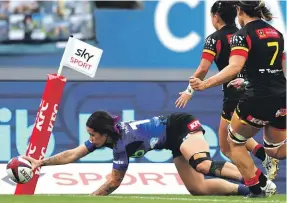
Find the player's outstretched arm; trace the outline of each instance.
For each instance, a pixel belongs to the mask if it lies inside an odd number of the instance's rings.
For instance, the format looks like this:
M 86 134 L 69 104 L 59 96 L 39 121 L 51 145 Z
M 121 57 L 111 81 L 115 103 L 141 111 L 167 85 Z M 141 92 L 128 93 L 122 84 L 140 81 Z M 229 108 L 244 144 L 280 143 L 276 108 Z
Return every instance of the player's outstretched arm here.
M 113 169 L 111 174 L 108 178 L 108 179 L 99 189 L 92 193 L 92 195 L 99 196 L 105 196 L 110 194 L 117 189 L 120 185 L 125 175 L 126 171 L 124 170 L 119 170 Z
M 32 163 L 32 167 L 33 171 L 34 169 L 42 166 L 55 165 L 61 165 L 71 163 L 83 157 L 89 153 L 89 152 L 86 146 L 85 145 L 81 145 L 77 147 L 76 148 L 64 151 L 53 156 L 42 160 L 37 160 L 31 157 L 25 156 L 22 157 Z
M 87 155 L 89 152 L 86 146 L 85 145 L 81 145 L 73 149 L 67 150 L 65 151 L 48 158 L 45 159 L 41 161 L 41 166 L 54 165 L 61 165 L 71 163 Z
M 180 96 L 178 98 L 175 103 L 175 104 L 177 108 L 185 108 L 188 102 L 192 97 L 193 91 L 189 84 L 186 90 L 179 93 Z M 212 64 L 213 63 L 204 58 L 202 58 L 200 64 L 197 69 L 193 75 L 195 77 L 199 78 L 203 80 L 207 74 Z

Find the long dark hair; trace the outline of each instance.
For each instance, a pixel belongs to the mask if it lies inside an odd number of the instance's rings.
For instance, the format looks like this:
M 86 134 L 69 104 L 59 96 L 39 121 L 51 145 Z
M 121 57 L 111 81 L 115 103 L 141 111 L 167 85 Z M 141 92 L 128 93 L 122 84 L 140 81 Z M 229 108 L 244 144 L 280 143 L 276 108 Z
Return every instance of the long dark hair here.
M 267 21 L 271 21 L 273 16 L 270 10 L 270 9 L 267 8 L 264 1 L 237 1 L 237 6 L 239 6 L 241 10 L 242 10 L 250 17 L 257 17 L 263 19 Z
M 225 24 L 230 25 L 236 26 L 235 25 L 235 19 L 237 14 L 236 5 L 237 4 L 232 1 L 216 1 L 211 8 L 211 12 L 213 15 L 218 14 L 225 23 Z
M 100 133 L 102 135 L 106 134 L 114 141 L 112 142 L 116 142 L 119 140 L 120 136 L 120 134 L 115 125 L 116 125 L 117 121 L 118 121 L 118 117 L 114 117 L 109 114 L 108 112 L 104 111 L 96 111 L 89 117 L 86 123 L 86 126 L 92 129 L 96 132 Z

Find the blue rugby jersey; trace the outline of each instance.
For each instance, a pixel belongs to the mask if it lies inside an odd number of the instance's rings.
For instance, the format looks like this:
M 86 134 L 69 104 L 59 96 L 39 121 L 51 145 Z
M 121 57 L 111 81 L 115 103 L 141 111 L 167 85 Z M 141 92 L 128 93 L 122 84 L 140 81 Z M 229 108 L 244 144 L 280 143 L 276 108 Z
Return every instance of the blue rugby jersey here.
M 114 158 L 113 163 L 113 168 L 119 170 L 127 170 L 129 162 L 129 157 L 135 158 L 139 158 L 143 156 L 149 151 L 156 149 L 164 149 L 166 145 L 166 126 L 167 118 L 163 116 L 158 116 L 148 119 L 129 122 L 120 122 L 115 125 L 119 128 L 121 133 L 121 137 L 118 141 L 113 148 L 113 154 Z M 97 149 L 88 139 L 85 144 L 90 153 Z

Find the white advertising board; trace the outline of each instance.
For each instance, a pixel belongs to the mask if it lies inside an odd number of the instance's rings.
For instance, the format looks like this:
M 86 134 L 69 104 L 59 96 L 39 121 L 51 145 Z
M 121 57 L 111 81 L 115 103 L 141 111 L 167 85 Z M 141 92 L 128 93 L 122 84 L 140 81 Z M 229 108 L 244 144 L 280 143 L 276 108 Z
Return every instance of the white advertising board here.
M 104 183 L 112 168 L 112 164 L 106 163 L 98 164 L 92 163 L 90 164 L 82 163 L 80 164 L 72 164 L 57 166 L 46 166 L 41 169 L 41 174 L 36 189 L 35 194 L 90 194 L 98 188 Z M 122 184 L 113 194 L 189 194 L 181 180 L 173 163 L 131 163 Z M 7 176 L 6 169 L 6 164 L 0 164 L 0 194 L 14 194 L 16 186 Z

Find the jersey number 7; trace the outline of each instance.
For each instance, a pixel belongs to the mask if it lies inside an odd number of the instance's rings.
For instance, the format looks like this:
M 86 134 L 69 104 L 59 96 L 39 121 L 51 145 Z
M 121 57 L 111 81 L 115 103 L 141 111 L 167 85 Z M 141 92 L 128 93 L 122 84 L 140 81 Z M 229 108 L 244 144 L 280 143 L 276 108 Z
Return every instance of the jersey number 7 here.
M 276 47 L 275 53 L 274 53 L 270 63 L 271 67 L 273 65 L 278 54 L 278 51 L 279 47 L 278 42 L 268 42 L 267 45 L 269 47 Z

